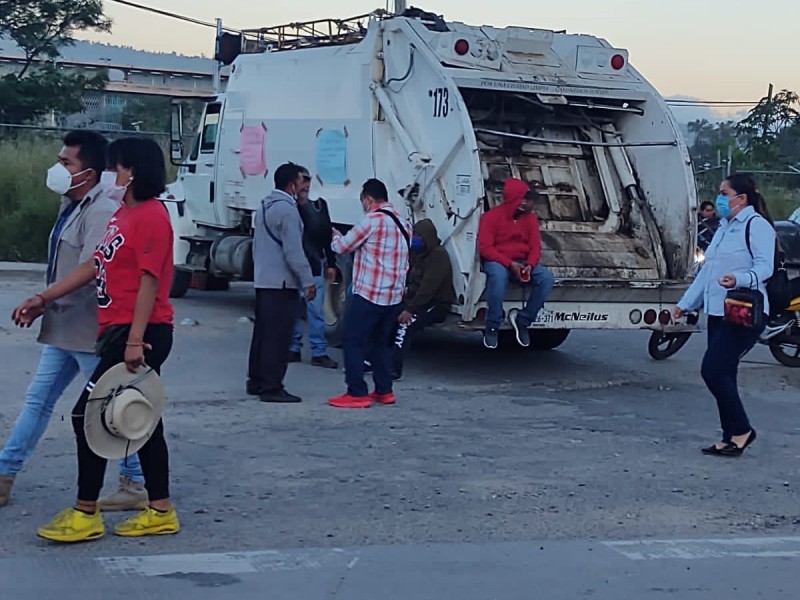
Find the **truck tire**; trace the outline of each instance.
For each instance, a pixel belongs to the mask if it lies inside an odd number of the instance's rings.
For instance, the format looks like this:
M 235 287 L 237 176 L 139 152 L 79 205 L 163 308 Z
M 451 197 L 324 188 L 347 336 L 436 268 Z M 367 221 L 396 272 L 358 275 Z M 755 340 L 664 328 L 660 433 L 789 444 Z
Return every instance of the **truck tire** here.
M 653 359 L 658 361 L 665 360 L 678 352 L 688 341 L 692 334 L 690 333 L 668 333 L 657 331 L 653 331 L 648 342 L 648 353 Z
M 352 273 L 352 255 L 337 255 L 337 279 L 335 284 L 326 283 L 323 310 L 326 326 L 326 337 L 330 346 L 338 349 L 342 344 L 344 329 L 344 318 L 351 295 Z
M 190 287 L 192 279 L 192 273 L 183 269 L 175 268 L 173 274 L 169 296 L 171 298 L 179 298 L 184 297 Z
M 530 329 L 531 344 L 527 349 L 538 350 L 552 350 L 560 346 L 569 336 L 570 330 L 564 329 Z M 499 333 L 499 344 L 501 348 L 507 348 L 514 347 L 521 348 L 516 339 L 516 333 L 512 330 L 501 330 Z
M 537 350 L 551 350 L 555 349 L 565 342 L 571 331 L 567 329 L 547 329 L 537 330 L 535 329 L 530 331 L 531 339 L 531 343 L 530 348 Z

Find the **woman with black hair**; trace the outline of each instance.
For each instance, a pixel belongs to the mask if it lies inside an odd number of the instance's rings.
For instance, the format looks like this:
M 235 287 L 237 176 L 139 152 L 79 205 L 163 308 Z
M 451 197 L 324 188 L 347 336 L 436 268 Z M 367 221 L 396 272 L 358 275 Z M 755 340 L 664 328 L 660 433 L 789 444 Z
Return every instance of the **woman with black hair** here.
M 756 439 L 756 431 L 751 426 L 738 391 L 737 379 L 739 362 L 755 345 L 764 327 L 747 327 L 724 320 L 724 305 L 728 291 L 734 289 L 757 289 L 764 297 L 764 324 L 769 313 L 766 283 L 773 275 L 776 244 L 776 234 L 764 199 L 758 192 L 752 178 L 743 174 L 733 174 L 721 183 L 715 207 L 722 221 L 705 254 L 705 262 L 697 277 L 678 304 L 674 312 L 675 318 L 703 306 L 708 316 L 708 347 L 702 363 L 701 374 L 709 390 L 716 399 L 722 431 L 722 441 L 701 450 L 706 455 L 737 457 Z
M 97 539 L 104 535 L 105 527 L 97 504 L 107 461 L 92 451 L 87 442 L 84 427 L 84 416 L 90 392 L 102 375 L 112 367 L 123 361 L 131 373 L 144 364 L 158 372 L 171 351 L 173 337 L 173 309 L 168 298 L 173 269 L 172 251 L 173 232 L 167 210 L 156 197 L 165 191 L 166 177 L 164 157 L 158 145 L 150 139 L 126 138 L 113 142 L 109 148 L 109 169 L 116 172 L 115 192 L 124 203 L 112 218 L 92 260 L 85 263 L 69 277 L 49 287 L 30 301 L 30 311 L 23 303 L 14 320 L 26 322 L 36 318 L 38 304 L 51 302 L 93 279 L 97 286 L 99 332 L 97 345 L 100 362 L 73 411 L 73 426 L 77 437 L 79 470 L 78 499 L 74 507 L 62 511 L 52 522 L 38 530 L 39 537 L 62 542 L 76 542 Z M 149 498 L 148 507 L 138 515 L 118 525 L 114 530 L 117 535 L 136 536 L 177 533 L 180 527 L 177 514 L 169 498 L 169 461 L 162 421 L 138 453 Z

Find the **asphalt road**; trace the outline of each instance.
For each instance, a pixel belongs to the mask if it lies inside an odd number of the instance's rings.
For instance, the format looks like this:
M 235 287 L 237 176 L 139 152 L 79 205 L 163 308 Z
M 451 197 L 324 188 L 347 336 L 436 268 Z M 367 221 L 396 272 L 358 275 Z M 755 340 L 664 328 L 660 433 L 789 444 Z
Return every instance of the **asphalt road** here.
M 342 412 L 325 406 L 325 398 L 343 392 L 343 374 L 302 365 L 291 365 L 286 387 L 305 398 L 301 405 L 267 406 L 243 393 L 252 301 L 246 287 L 220 293 L 194 292 L 176 303 L 178 322 L 174 351 L 163 371 L 170 403 L 165 419 L 171 454 L 173 494 L 184 528 L 178 536 L 132 541 L 111 536 L 94 543 L 59 548 L 36 538 L 35 529 L 75 499 L 75 457 L 69 414 L 80 387 L 76 382 L 58 406 L 49 431 L 16 484 L 13 505 L 0 509 L 0 582 L 13 580 L 18 599 L 47 598 L 76 572 L 96 573 L 93 583 L 74 587 L 75 598 L 91 598 L 137 577 L 139 598 L 254 598 L 267 585 L 281 598 L 359 598 L 381 593 L 388 597 L 529 598 L 532 589 L 549 590 L 542 598 L 662 597 L 667 592 L 679 598 L 797 597 L 791 582 L 800 558 L 800 461 L 800 373 L 776 364 L 764 347 L 752 351 L 741 371 L 745 400 L 760 438 L 741 460 L 721 460 L 700 455 L 699 448 L 718 439 L 716 410 L 698 375 L 704 341 L 698 335 L 674 358 L 657 364 L 646 355 L 646 332 L 577 332 L 558 351 L 484 350 L 478 336 L 431 333 L 418 341 L 398 391 L 398 405 Z M 15 330 L 7 316 L 0 320 L 0 439 L 6 439 L 39 356 L 34 332 Z M 0 316 L 39 287 L 30 277 L 0 273 Z M 675 552 L 641 558 L 606 541 L 691 540 L 664 543 Z M 109 466 L 106 488 L 116 485 L 115 466 Z M 158 566 L 144 564 L 134 556 L 151 556 Z M 734 545 L 720 552 L 717 539 Z M 123 518 L 109 513 L 107 525 Z

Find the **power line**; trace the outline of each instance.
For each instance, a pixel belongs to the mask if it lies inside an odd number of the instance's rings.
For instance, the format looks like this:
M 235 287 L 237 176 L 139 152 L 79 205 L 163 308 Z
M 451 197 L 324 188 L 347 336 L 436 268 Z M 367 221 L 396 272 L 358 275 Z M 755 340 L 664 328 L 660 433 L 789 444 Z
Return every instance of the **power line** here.
M 122 5 L 167 17 L 172 18 L 193 24 L 212 28 L 216 28 L 215 24 L 175 13 L 147 6 L 126 0 L 109 0 Z M 224 30 L 234 33 L 240 33 L 240 31 L 232 28 L 223 27 Z

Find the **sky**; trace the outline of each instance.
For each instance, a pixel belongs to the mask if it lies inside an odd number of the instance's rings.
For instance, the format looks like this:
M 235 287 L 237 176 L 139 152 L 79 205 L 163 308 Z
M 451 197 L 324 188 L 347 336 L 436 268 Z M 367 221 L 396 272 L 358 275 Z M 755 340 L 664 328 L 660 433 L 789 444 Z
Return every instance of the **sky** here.
M 484 24 L 499 26 L 515 25 L 590 34 L 607 39 L 614 46 L 629 49 L 631 63 L 665 96 L 676 96 L 715 100 L 755 101 L 764 96 L 770 83 L 778 90 L 785 88 L 800 92 L 800 67 L 797 56 L 800 2 L 793 0 L 581 0 L 409 0 L 407 4 L 444 15 L 445 19 L 477 25 Z M 386 0 L 303 0 L 295 2 L 236 0 L 135 0 L 142 4 L 211 22 L 220 17 L 228 27 L 251 28 L 324 18 L 344 18 L 386 7 Z M 84 34 L 81 38 L 153 51 L 174 52 L 190 55 L 213 55 L 214 29 L 184 23 L 105 0 L 106 13 L 114 22 L 112 34 Z

